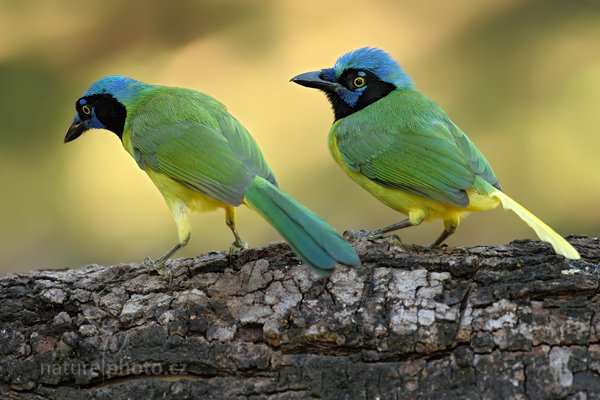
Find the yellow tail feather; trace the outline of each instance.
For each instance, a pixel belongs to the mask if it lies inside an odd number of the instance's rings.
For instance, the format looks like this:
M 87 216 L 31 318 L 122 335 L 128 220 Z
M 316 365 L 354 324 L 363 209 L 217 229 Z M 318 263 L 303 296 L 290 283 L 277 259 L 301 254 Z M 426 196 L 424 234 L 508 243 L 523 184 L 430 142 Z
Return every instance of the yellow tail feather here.
M 544 241 L 550 243 L 553 247 L 556 253 L 570 259 L 581 259 L 580 255 L 577 250 L 562 237 L 551 228 L 530 212 L 510 197 L 497 189 L 495 192 L 491 193 L 491 196 L 498 198 L 501 202 L 504 208 L 511 210 L 515 213 L 534 230 L 539 238 Z

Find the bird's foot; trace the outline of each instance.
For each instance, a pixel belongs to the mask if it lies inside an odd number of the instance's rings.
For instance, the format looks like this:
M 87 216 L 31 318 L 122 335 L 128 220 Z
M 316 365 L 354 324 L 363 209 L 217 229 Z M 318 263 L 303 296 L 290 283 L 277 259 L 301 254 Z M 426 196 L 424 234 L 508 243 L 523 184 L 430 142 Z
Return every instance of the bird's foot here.
M 430 250 L 441 249 L 445 249 L 449 246 L 446 244 L 438 244 L 435 242 L 426 246 L 426 249 Z
M 389 235 L 382 235 L 376 236 L 369 240 L 375 243 L 385 243 L 398 244 L 402 244 L 402 241 L 400 235 L 396 234 L 391 234 Z
M 243 241 L 233 241 L 230 247 L 230 254 L 235 253 L 236 253 L 239 251 L 248 249 L 248 243 Z
M 144 261 L 143 265 L 149 273 L 156 273 L 166 279 L 170 282 L 172 278 L 171 271 L 166 266 L 166 260 L 160 259 L 154 260 L 148 256 Z
M 385 235 L 376 231 L 370 231 L 362 229 L 360 230 L 348 230 L 343 233 L 343 237 L 347 239 L 356 238 L 365 238 L 370 241 L 376 243 L 383 243 L 387 242 L 394 243 L 402 243 L 401 237 L 397 234 Z
M 373 235 L 372 231 L 361 229 L 359 230 L 348 230 L 344 232 L 343 233 L 343 237 L 347 239 L 358 238 L 369 238 L 373 237 Z
M 229 263 L 231 264 L 233 261 L 233 256 L 239 252 L 239 251 L 248 249 L 248 243 L 243 241 L 234 241 L 231 245 L 229 249 Z

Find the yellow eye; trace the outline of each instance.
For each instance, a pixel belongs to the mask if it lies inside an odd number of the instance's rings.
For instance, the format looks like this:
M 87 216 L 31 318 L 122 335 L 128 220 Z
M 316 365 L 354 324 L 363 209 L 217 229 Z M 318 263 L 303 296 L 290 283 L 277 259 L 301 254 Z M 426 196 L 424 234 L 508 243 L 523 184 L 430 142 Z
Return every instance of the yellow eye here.
M 361 76 L 357 77 L 353 80 L 353 84 L 356 88 L 360 88 L 364 86 L 366 83 L 366 81 L 364 77 L 359 77 Z
M 91 114 L 91 110 L 90 106 L 86 104 L 87 105 L 83 105 L 81 109 L 84 114 L 89 115 Z

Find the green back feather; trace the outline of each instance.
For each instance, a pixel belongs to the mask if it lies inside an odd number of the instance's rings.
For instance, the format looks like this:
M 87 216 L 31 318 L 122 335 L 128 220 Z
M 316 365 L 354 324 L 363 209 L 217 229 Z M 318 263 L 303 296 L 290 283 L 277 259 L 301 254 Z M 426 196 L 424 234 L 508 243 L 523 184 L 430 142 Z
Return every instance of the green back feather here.
M 339 149 L 343 159 L 348 167 L 385 186 L 401 189 L 410 193 L 461 206 L 467 206 L 469 201 L 465 191 L 473 186 L 476 176 L 480 176 L 492 185 L 498 187 L 498 182 L 487 160 L 468 138 L 449 118 L 441 108 L 421 94 L 412 90 L 398 90 L 359 111 L 338 121 L 332 128 L 332 134 L 336 136 Z
M 127 120 L 125 130 L 130 133 L 134 159 L 143 170 L 148 166 L 192 188 L 230 205 L 241 205 L 246 187 L 256 174 L 276 184 L 274 176 L 255 141 L 245 129 L 226 109 L 221 103 L 207 95 L 193 90 L 160 86 L 145 93 L 128 106 L 128 114 L 133 116 Z
M 281 234 L 295 251 L 320 274 L 327 276 L 338 262 L 350 265 L 359 265 L 360 261 L 352 247 L 331 227 L 310 211 L 277 188 L 277 183 L 257 144 L 246 130 L 226 109 L 221 103 L 207 95 L 188 89 L 155 86 L 128 100 L 126 105 L 129 117 L 126 122 L 124 135 L 130 135 L 132 155 L 142 169 L 151 168 L 174 179 L 187 187 L 228 204 L 236 206 L 245 202 L 269 221 Z

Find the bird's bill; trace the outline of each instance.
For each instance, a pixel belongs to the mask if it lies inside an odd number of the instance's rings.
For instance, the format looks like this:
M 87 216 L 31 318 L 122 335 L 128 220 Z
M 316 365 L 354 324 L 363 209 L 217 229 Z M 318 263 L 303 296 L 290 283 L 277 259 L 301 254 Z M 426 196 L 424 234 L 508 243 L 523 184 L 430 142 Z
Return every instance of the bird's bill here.
M 88 129 L 85 122 L 76 117 L 71 125 L 68 130 L 64 139 L 64 143 L 72 141 L 76 139 L 84 133 Z
M 290 80 L 293 82 L 303 86 L 320 89 L 326 91 L 336 91 L 340 85 L 336 82 L 332 82 L 324 79 L 322 79 L 323 72 L 320 70 L 301 74 L 294 77 Z

